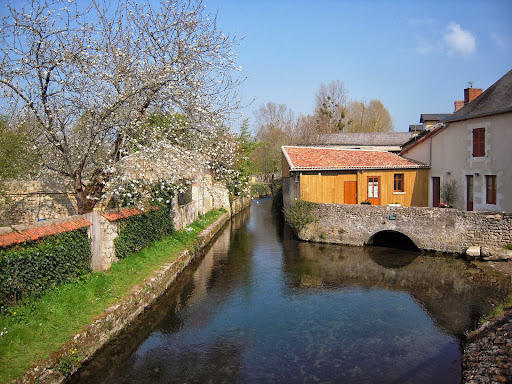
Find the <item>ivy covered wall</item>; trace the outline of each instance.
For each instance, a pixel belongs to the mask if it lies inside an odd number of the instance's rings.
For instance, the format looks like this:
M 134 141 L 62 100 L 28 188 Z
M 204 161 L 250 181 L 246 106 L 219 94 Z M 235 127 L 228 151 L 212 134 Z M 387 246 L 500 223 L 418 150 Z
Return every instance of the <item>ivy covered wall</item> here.
M 79 276 L 90 273 L 91 257 L 90 242 L 86 228 L 80 229 L 45 237 L 36 241 L 30 241 L 8 247 L 0 250 L 0 303 L 2 310 L 21 301 L 39 297 L 50 290 L 58 286 L 71 281 Z

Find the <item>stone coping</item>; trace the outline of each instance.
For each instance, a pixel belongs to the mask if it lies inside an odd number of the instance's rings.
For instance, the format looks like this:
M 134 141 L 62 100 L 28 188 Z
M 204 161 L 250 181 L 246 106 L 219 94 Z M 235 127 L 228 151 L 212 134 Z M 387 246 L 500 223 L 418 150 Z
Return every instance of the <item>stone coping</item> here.
M 49 358 L 40 362 L 35 366 L 29 369 L 17 383 L 62 383 L 70 375 L 78 370 L 80 366 L 136 319 L 145 309 L 156 301 L 170 286 L 190 262 L 198 256 L 230 219 L 229 213 L 224 213 L 213 223 L 199 234 L 197 240 L 197 246 L 191 251 L 183 251 L 174 261 L 162 265 L 141 285 L 133 287 L 131 293 L 121 301 L 108 308 L 101 314 L 97 316 L 93 322 L 74 335 L 72 339 L 66 343 L 58 350 L 51 354 Z M 67 377 L 58 371 L 58 366 L 62 359 L 67 359 L 71 364 L 71 369 Z

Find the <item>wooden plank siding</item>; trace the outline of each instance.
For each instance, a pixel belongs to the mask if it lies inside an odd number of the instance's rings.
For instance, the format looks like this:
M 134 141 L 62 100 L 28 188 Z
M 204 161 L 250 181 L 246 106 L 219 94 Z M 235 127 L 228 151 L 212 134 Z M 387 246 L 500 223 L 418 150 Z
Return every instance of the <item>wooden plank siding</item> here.
M 303 200 L 321 203 L 325 203 L 340 204 L 344 203 L 344 181 L 357 181 L 357 174 L 343 174 L 341 175 L 300 175 L 300 195 Z
M 428 185 L 429 169 L 396 169 L 392 170 L 374 170 L 356 171 L 358 173 L 333 175 L 304 174 L 300 176 L 300 196 L 303 200 L 322 203 L 344 204 L 344 181 L 357 181 L 357 204 L 368 198 L 368 177 L 380 177 L 380 204 L 385 205 L 394 203 L 398 203 L 404 206 L 428 206 Z M 404 192 L 400 193 L 394 192 L 393 188 L 394 174 L 404 174 Z

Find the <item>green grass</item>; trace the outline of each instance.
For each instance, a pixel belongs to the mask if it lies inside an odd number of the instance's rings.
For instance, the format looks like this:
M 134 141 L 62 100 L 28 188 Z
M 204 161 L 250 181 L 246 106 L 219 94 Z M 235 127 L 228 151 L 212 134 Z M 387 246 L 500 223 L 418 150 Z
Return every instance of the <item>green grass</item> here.
M 212 211 L 188 227 L 193 230 L 177 231 L 139 252 L 114 264 L 108 272 L 95 272 L 72 283 L 67 284 L 47 294 L 34 302 L 13 308 L 0 318 L 0 382 L 5 383 L 18 378 L 37 361 L 48 357 L 50 353 L 59 349 L 61 345 L 71 340 L 72 336 L 109 307 L 129 294 L 133 286 L 143 283 L 159 266 L 175 259 L 184 249 L 194 249 L 198 233 L 217 219 L 224 211 Z

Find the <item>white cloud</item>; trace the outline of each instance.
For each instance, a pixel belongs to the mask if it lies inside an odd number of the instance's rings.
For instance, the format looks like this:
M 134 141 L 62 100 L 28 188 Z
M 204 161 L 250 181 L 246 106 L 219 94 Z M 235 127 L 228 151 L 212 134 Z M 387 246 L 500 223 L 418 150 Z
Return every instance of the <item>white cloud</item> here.
M 465 55 L 470 55 L 474 53 L 476 49 L 476 40 L 472 33 L 468 31 L 461 28 L 461 26 L 453 22 L 447 26 L 447 31 L 444 35 L 443 40 L 451 54 L 459 53 Z
M 506 48 L 512 45 L 512 39 L 496 33 L 492 33 L 491 36 L 491 37 L 494 41 L 496 46 L 500 48 Z

